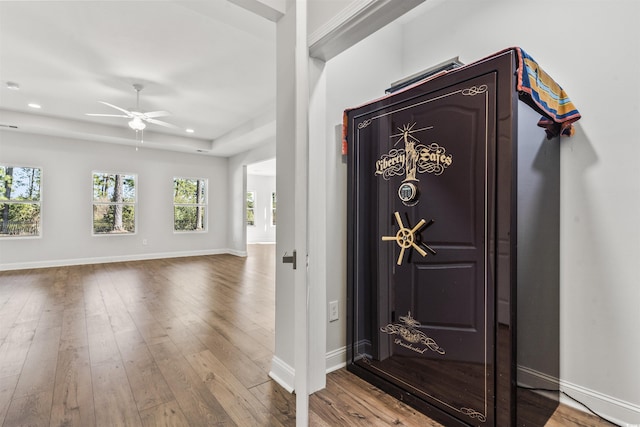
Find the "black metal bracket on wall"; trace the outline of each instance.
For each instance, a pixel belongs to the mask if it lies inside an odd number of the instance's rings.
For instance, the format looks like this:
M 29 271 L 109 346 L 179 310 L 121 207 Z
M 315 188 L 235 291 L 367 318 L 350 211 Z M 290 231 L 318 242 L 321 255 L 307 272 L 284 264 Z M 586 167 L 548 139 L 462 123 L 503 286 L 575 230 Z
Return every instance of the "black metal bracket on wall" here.
M 294 250 L 292 255 L 288 256 L 286 251 L 284 255 L 283 254 L 282 262 L 285 263 L 289 263 L 293 264 L 293 269 L 295 270 L 297 266 L 296 253 L 296 251 Z

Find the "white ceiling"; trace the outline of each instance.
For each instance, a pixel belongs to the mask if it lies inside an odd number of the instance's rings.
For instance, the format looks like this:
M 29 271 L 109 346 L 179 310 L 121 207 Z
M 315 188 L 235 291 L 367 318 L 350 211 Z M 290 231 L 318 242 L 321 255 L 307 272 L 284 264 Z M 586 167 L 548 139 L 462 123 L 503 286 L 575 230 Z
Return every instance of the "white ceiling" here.
M 285 0 L 150 0 L 14 1 L 0 0 L 0 129 L 72 138 L 80 143 L 94 141 L 131 145 L 140 144 L 124 118 L 92 117 L 85 113 L 118 114 L 117 110 L 98 102 L 102 101 L 127 109 L 137 106 L 133 84 L 145 85 L 140 94 L 140 108 L 143 112 L 165 110 L 172 114 L 159 119 L 177 126 L 176 130 L 149 123 L 143 134 L 145 147 L 228 157 L 275 141 L 276 21 L 284 14 Z M 425 0 L 308 0 L 308 21 L 310 52 L 326 61 Z M 7 82 L 18 83 L 20 90 L 8 90 Z M 29 103 L 41 104 L 39 111 L 28 107 Z
M 135 145 L 135 132 L 129 129 L 125 118 L 91 117 L 84 113 L 118 114 L 118 111 L 98 102 L 103 101 L 128 109 L 135 106 L 134 82 L 145 85 L 140 95 L 140 106 L 143 111 L 166 110 L 172 114 L 159 119 L 179 126 L 178 131 L 151 124 L 144 131 L 144 144 L 160 148 L 227 156 L 249 149 L 274 137 L 275 83 L 275 23 L 226 0 L 188 1 L 2 1 L 0 7 L 0 124 L 36 133 L 66 135 L 82 140 L 95 140 Z M 20 90 L 11 90 L 6 87 L 7 81 L 19 84 Z M 39 103 L 43 108 L 34 111 L 27 103 Z M 185 133 L 187 127 L 195 130 L 193 134 Z M 242 137 L 244 127 L 249 135 Z

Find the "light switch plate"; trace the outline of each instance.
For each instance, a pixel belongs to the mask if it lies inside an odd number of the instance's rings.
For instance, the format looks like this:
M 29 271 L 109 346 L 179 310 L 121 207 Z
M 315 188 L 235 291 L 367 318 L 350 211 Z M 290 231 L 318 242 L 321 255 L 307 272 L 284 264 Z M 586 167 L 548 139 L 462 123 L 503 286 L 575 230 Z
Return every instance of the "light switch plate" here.
M 331 322 L 335 321 L 339 319 L 338 302 L 339 301 L 333 301 L 329 302 L 329 321 Z

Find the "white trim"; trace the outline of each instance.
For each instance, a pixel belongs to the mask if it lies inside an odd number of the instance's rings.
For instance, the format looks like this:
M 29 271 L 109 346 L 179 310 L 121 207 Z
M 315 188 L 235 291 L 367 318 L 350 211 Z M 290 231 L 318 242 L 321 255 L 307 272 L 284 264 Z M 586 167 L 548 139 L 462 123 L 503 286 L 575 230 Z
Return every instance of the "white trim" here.
M 188 251 L 139 254 L 135 254 L 120 256 L 116 256 L 52 260 L 4 264 L 0 264 L 0 271 L 5 271 L 27 269 L 56 267 L 93 264 L 98 264 L 118 262 L 136 261 L 156 259 L 172 258 L 210 255 L 227 254 L 243 257 L 247 257 L 247 252 L 224 248 L 219 249 Z
M 518 365 L 517 370 L 517 384 L 520 386 L 536 388 L 542 388 L 556 390 L 559 388 L 559 379 L 549 375 L 524 366 Z
M 529 387 L 552 389 L 559 389 L 577 400 L 585 404 L 601 416 L 615 423 L 625 427 L 636 427 L 640 426 L 640 405 L 635 404 L 603 394 L 603 393 L 580 386 L 567 381 L 558 379 L 541 372 L 522 366 L 518 366 L 518 384 Z M 560 398 L 561 403 L 586 413 L 588 413 L 585 407 L 568 397 L 561 395 Z
M 286 4 L 285 0 L 227 0 L 230 2 L 275 23 L 286 13 Z
M 327 61 L 375 32 L 426 0 L 360 0 L 353 2 L 307 37 L 307 41 L 309 48 L 309 56 Z
M 318 316 L 309 316 L 316 311 L 308 301 L 318 301 L 317 308 L 321 299 L 312 297 L 314 289 L 310 289 L 308 253 L 309 241 L 309 156 L 309 57 L 306 43 L 307 35 L 307 12 L 308 0 L 296 0 L 294 8 L 294 23 L 293 34 L 295 42 L 293 55 L 294 76 L 292 88 L 294 92 L 293 139 L 290 146 L 294 151 L 293 175 L 294 179 L 293 236 L 294 249 L 299 255 L 298 267 L 293 270 L 293 288 L 294 304 L 293 310 L 294 330 L 293 339 L 296 400 L 296 427 L 307 427 L 309 423 L 309 394 L 314 391 L 310 388 L 318 374 L 324 376 L 321 364 L 312 362 L 314 355 L 310 350 L 311 337 L 319 337 L 318 330 L 326 327 L 325 323 L 320 321 Z
M 327 374 L 342 368 L 346 366 L 346 346 L 330 351 L 326 353 L 326 361 L 325 365 Z
M 294 390 L 295 369 L 277 357 L 273 356 L 271 370 L 269 373 L 269 377 L 271 378 L 291 394 Z M 325 364 L 326 367 L 325 372 L 327 374 L 342 368 L 346 367 L 346 346 L 327 352 L 325 356 L 326 363 Z
M 292 394 L 294 390 L 295 372 L 294 368 L 289 365 L 276 356 L 272 357 L 272 363 L 271 370 L 269 373 L 269 377 L 271 378 L 288 392 Z
M 574 398 L 590 407 L 595 412 L 613 422 L 622 426 L 627 427 L 640 426 L 640 405 L 634 404 L 572 383 L 561 379 L 560 384 L 561 390 Z M 585 408 L 572 400 L 565 396 L 561 396 L 561 403 L 585 412 Z
M 307 177 L 308 193 L 307 207 L 308 211 L 307 248 L 310 262 L 308 266 L 309 312 L 308 311 L 310 336 L 308 361 L 309 393 L 326 388 L 326 373 L 327 329 L 328 325 L 326 304 L 328 280 L 327 251 L 327 242 L 330 232 L 327 227 L 328 216 L 327 207 L 328 189 L 327 148 L 332 144 L 326 144 L 326 79 L 323 74 L 324 62 L 317 60 L 309 60 L 309 89 L 308 150 Z
M 243 251 L 232 249 L 226 249 L 222 252 L 219 253 L 226 253 L 240 257 L 247 257 L 248 255 L 247 251 Z
M 324 38 L 341 27 L 347 25 L 352 17 L 356 17 L 359 14 L 363 14 L 366 9 L 377 0 L 361 0 L 359 1 L 354 1 L 348 5 L 333 17 L 308 36 L 308 42 L 309 46 L 313 46 L 314 44 L 319 42 Z

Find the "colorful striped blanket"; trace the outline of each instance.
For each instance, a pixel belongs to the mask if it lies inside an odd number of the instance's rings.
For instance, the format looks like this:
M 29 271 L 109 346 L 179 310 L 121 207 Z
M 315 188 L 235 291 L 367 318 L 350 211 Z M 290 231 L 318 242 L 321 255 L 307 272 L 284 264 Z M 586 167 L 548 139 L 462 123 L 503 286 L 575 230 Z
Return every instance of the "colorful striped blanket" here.
M 543 115 L 537 125 L 545 129 L 548 139 L 558 135 L 572 136 L 574 132 L 573 123 L 582 117 L 566 93 L 539 65 L 536 61 L 521 48 L 512 48 L 518 54 L 517 87 L 521 100 L 525 102 Z

